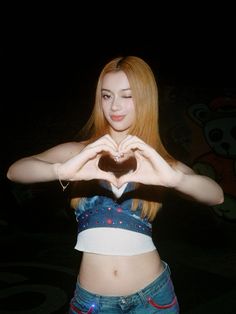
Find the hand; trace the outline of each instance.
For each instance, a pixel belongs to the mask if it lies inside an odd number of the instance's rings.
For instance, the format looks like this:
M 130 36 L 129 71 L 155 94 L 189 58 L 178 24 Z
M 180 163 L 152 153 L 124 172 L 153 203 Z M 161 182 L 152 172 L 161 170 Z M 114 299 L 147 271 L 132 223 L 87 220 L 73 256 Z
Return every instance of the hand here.
M 170 166 L 160 155 L 157 151 L 137 137 L 129 135 L 120 143 L 119 148 L 119 155 L 130 153 L 132 150 L 137 162 L 137 166 L 135 170 L 118 178 L 117 183 L 118 186 L 122 186 L 125 182 L 138 182 L 144 184 L 157 185 L 169 187 L 173 187 L 177 185 L 183 174 L 179 171 Z
M 58 164 L 57 172 L 61 180 L 68 180 L 73 181 L 80 180 L 84 180 L 101 179 L 106 180 L 116 185 L 117 185 L 117 180 L 114 174 L 100 169 L 98 165 L 100 158 L 103 154 L 110 154 L 115 159 L 118 154 L 117 149 L 118 149 L 117 145 L 111 137 L 110 135 L 105 135 L 94 142 L 87 145 L 80 153 L 69 160 L 62 164 Z
M 63 164 L 59 165 L 58 173 L 61 180 L 71 180 L 69 181 L 99 179 L 106 180 L 118 187 L 122 186 L 125 182 L 137 182 L 145 184 L 166 186 L 167 187 L 172 187 L 176 185 L 181 175 L 181 172 L 174 169 L 150 146 L 137 137 L 129 135 L 118 145 L 116 143 L 111 137 L 110 135 L 105 135 L 94 142 L 88 145 L 77 155 Z M 117 163 L 117 169 L 111 170 L 103 168 L 99 165 L 102 156 L 109 155 L 114 161 L 113 166 Z M 119 169 L 122 169 L 123 164 L 133 155 L 137 161 L 135 167 L 133 160 L 129 169 L 129 166 L 118 175 Z

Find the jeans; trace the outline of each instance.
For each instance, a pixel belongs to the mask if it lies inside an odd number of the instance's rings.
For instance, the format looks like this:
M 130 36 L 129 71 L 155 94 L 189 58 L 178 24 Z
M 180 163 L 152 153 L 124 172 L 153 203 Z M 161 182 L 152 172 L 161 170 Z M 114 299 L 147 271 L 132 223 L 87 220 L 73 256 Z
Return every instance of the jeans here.
M 110 314 L 120 314 L 124 313 L 137 314 L 151 314 L 156 313 L 171 314 L 169 313 L 175 314 L 179 313 L 179 305 L 175 293 L 168 264 L 164 262 L 164 271 L 151 283 L 144 288 L 132 294 L 124 296 L 104 296 L 92 293 L 84 289 L 77 283 L 74 296 L 71 301 L 70 306 L 69 314 L 95 314 L 99 313 Z

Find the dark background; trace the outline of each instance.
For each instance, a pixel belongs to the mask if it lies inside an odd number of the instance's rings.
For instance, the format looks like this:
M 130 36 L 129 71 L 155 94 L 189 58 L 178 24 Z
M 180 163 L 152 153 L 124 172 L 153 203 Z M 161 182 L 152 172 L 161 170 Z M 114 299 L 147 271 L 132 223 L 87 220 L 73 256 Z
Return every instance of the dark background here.
M 204 6 L 196 10 L 196 5 L 185 14 L 181 14 L 170 6 L 167 10 L 139 7 L 140 12 L 127 12 L 125 4 L 119 4 L 116 10 L 109 8 L 108 12 L 101 12 L 98 19 L 93 19 L 91 12 L 97 10 L 93 7 L 85 12 L 75 7 L 66 12 L 61 4 L 53 8 L 28 6 L 7 8 L 3 30 L 2 44 L 2 78 L 1 131 L 2 144 L 1 157 L 1 253 L 1 314 L 18 313 L 21 309 L 26 314 L 35 314 L 39 308 L 45 313 L 65 314 L 73 290 L 81 254 L 73 250 L 76 234 L 76 227 L 73 214 L 68 208 L 67 193 L 63 194 L 58 182 L 36 186 L 23 186 L 11 183 L 5 177 L 8 166 L 15 160 L 26 155 L 35 153 L 61 142 L 71 140 L 89 116 L 92 106 L 97 77 L 104 64 L 110 59 L 119 55 L 136 55 L 145 59 L 154 70 L 160 90 L 172 85 L 177 89 L 201 88 L 214 91 L 235 90 L 235 26 L 231 8 L 223 5 L 217 12 L 215 6 L 207 13 Z M 175 199 L 169 202 L 161 213 L 155 225 L 155 240 L 162 256 L 170 264 L 177 293 L 184 314 L 216 313 L 229 314 L 235 311 L 235 223 L 223 221 L 214 215 L 209 208 Z
M 223 88 L 235 88 L 235 26 L 229 7 L 225 18 L 225 12 L 222 7 L 222 16 L 215 14 L 209 16 L 203 13 L 195 17 L 191 15 L 171 22 L 172 15 L 163 22 L 152 21 L 144 26 L 138 23 L 134 24 L 132 20 L 124 28 L 120 20 L 120 25 L 115 24 L 115 16 L 112 26 L 110 19 L 105 23 L 91 29 L 86 25 L 74 24 L 59 23 L 57 19 L 50 20 L 50 16 L 41 20 L 31 14 L 27 18 L 9 22 L 3 37 L 3 56 L 2 60 L 3 96 L 1 109 L 3 121 L 2 126 L 6 123 L 3 129 L 7 152 L 6 162 L 24 150 L 13 148 L 14 138 L 25 132 L 29 134 L 32 128 L 45 128 L 39 122 L 47 117 L 55 119 L 61 116 L 68 118 L 77 116 L 77 130 L 81 127 L 89 116 L 92 105 L 96 80 L 103 65 L 114 56 L 133 54 L 144 58 L 151 66 L 156 76 L 159 86 L 165 85 L 190 87 Z M 68 125 L 64 128 L 64 136 L 70 136 L 75 130 Z

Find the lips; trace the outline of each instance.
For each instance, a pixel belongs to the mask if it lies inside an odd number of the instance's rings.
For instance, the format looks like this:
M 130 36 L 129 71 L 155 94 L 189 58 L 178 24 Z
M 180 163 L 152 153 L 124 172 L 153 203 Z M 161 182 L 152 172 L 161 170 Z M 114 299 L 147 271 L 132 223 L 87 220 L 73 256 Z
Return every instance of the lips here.
M 112 121 L 122 121 L 124 119 L 125 115 L 112 115 L 110 116 Z

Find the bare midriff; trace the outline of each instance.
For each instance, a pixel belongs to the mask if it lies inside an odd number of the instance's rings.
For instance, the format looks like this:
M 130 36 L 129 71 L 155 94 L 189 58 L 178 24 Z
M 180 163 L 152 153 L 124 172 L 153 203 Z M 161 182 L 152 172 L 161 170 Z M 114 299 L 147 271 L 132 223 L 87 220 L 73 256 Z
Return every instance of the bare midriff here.
M 118 296 L 132 294 L 145 287 L 159 276 L 163 270 L 163 265 L 158 252 L 156 250 L 142 254 L 130 256 L 117 256 L 105 255 L 90 253 L 83 253 L 78 281 L 83 288 L 93 293 L 110 296 Z

